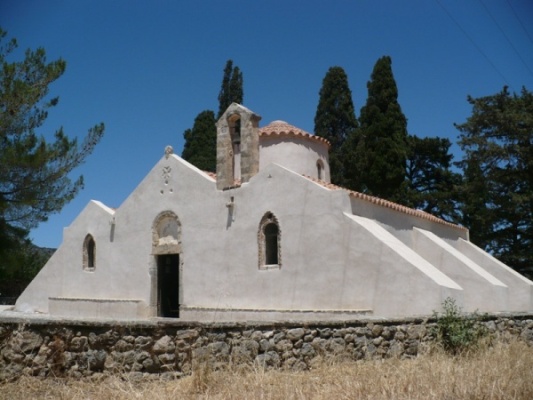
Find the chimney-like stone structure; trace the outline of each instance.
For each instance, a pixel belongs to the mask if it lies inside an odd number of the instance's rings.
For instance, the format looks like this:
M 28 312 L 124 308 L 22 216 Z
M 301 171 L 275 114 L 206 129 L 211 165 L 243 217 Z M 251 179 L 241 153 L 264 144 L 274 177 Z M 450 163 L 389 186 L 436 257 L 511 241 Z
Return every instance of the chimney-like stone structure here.
M 236 103 L 232 103 L 217 122 L 217 189 L 221 190 L 236 186 L 240 181 L 241 183 L 248 182 L 259 170 L 259 129 L 258 125 L 261 117 L 245 107 Z

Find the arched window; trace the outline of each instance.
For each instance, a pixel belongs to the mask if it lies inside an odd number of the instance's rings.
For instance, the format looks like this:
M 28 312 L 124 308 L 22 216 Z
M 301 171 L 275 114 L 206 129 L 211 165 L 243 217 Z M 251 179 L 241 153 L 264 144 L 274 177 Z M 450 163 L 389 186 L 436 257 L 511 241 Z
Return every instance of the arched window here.
M 85 238 L 83 245 L 83 269 L 87 271 L 95 271 L 96 250 L 96 246 L 95 241 L 92 235 L 88 234 Z
M 320 180 L 324 180 L 324 165 L 322 161 L 322 160 L 318 159 L 316 164 L 317 168 L 317 178 Z
M 277 219 L 271 212 L 267 212 L 263 217 L 260 223 L 258 235 L 259 269 L 281 269 L 281 233 Z
M 279 229 L 275 223 L 270 223 L 265 226 L 264 230 L 265 240 L 265 263 L 268 265 L 277 265 L 279 260 L 278 259 L 278 239 Z

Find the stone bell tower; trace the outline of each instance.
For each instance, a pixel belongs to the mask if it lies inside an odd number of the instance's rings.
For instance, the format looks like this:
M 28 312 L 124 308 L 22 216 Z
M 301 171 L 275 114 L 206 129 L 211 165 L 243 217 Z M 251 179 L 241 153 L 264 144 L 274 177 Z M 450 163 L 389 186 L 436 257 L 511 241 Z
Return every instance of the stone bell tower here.
M 217 189 L 221 190 L 232 187 L 239 183 L 247 182 L 259 171 L 259 129 L 258 124 L 261 117 L 245 107 L 236 103 L 232 103 L 217 122 L 217 164 L 216 168 L 217 178 Z

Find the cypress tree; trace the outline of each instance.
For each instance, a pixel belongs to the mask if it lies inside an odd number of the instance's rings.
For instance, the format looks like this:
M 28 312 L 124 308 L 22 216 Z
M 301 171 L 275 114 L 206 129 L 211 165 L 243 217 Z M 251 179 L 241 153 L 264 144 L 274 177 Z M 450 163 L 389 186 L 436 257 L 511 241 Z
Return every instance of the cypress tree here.
M 239 104 L 243 104 L 243 78 L 242 73 L 239 68 L 240 67 L 235 66 L 230 80 L 230 87 L 229 85 L 230 91 L 229 102 L 228 106 L 234 102 Z
M 195 119 L 193 128 L 185 131 L 183 135 L 185 140 L 182 156 L 181 157 L 204 171 L 216 172 L 216 122 L 226 110 L 233 101 L 242 105 L 243 99 L 243 78 L 242 73 L 238 67 L 233 65 L 233 60 L 228 60 L 225 66 L 223 76 L 220 92 L 218 96 L 219 104 L 219 110 L 216 119 L 213 111 L 209 110 L 202 111 Z
M 243 80 L 242 73 L 238 66 L 233 67 L 233 62 L 231 59 L 227 61 L 224 71 L 221 87 L 218 98 L 219 102 L 219 110 L 217 116 L 217 121 L 230 105 L 234 102 L 239 104 L 243 104 Z
M 182 158 L 191 163 L 200 169 L 205 171 L 216 172 L 216 124 L 214 112 L 210 110 L 204 110 L 195 119 L 194 124 L 192 129 L 188 129 L 184 132 L 185 144 L 182 154 Z
M 355 160 L 360 178 L 361 189 L 370 194 L 391 200 L 400 201 L 402 188 L 406 173 L 406 162 L 408 151 L 407 119 L 404 115 L 398 102 L 398 92 L 391 66 L 392 62 L 390 56 L 384 56 L 377 61 L 372 72 L 371 79 L 367 84 L 368 96 L 365 106 L 362 107 L 359 120 L 360 126 L 359 139 L 355 153 Z
M 344 173 L 342 147 L 348 135 L 357 128 L 358 124 L 355 114 L 351 91 L 348 84 L 348 78 L 343 68 L 337 66 L 330 67 L 324 78 L 319 94 L 319 101 L 314 121 L 315 124 L 314 129 L 315 135 L 323 137 L 331 143 L 329 158 L 331 181 L 332 183 L 344 185 Z

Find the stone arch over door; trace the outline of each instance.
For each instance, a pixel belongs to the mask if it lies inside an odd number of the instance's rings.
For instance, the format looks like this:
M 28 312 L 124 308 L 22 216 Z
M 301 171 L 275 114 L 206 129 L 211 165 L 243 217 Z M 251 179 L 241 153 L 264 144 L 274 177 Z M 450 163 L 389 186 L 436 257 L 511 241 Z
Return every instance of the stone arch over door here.
M 178 217 L 174 212 L 168 210 L 159 214 L 154 220 L 152 227 L 152 261 L 150 274 L 151 276 L 151 287 L 150 306 L 152 310 L 152 315 L 166 317 L 179 317 L 179 308 L 182 303 L 181 276 L 182 262 L 183 258 L 181 242 L 181 233 L 182 235 L 181 223 Z
M 177 254 L 181 253 L 181 223 L 177 215 L 171 211 L 164 211 L 158 215 L 154 221 L 152 228 L 152 254 L 156 255 L 163 254 Z

